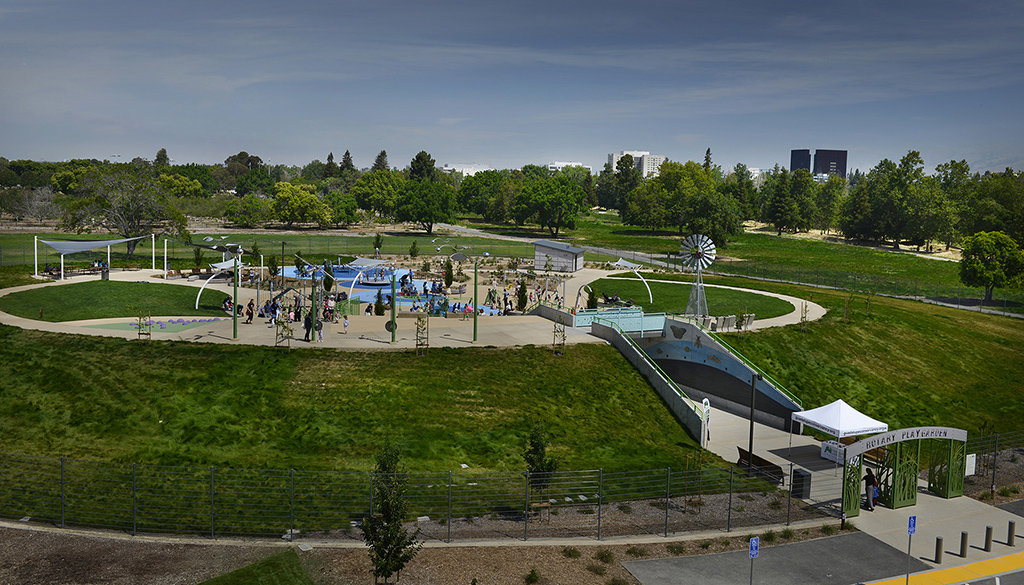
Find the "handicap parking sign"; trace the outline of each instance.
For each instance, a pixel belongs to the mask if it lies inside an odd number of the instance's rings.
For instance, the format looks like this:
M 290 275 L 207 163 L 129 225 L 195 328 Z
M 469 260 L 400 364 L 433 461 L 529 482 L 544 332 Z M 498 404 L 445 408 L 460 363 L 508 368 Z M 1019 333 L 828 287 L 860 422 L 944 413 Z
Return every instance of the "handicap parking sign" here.
M 914 535 L 916 531 L 916 515 L 914 515 L 909 517 L 908 524 L 908 535 Z
M 749 556 L 752 560 L 758 557 L 759 549 L 759 537 L 754 537 L 750 539 L 749 552 Z

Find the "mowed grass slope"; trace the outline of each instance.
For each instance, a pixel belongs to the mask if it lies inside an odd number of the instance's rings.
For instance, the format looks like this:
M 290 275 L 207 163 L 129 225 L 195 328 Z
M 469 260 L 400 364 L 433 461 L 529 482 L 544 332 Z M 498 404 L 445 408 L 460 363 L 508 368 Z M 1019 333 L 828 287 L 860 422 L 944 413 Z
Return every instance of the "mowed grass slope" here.
M 603 344 L 571 346 L 564 357 L 553 356 L 548 348 L 496 349 L 432 349 L 428 357 L 418 358 L 410 352 L 351 353 L 328 350 L 281 351 L 271 348 L 161 342 L 147 345 L 115 339 L 50 334 L 0 326 L 0 375 L 5 381 L 0 397 L 0 451 L 120 462 L 272 468 L 370 470 L 378 448 L 389 436 L 403 448 L 405 464 L 413 471 L 457 470 L 464 462 L 474 471 L 524 469 L 523 448 L 533 421 L 547 431 L 563 469 L 641 469 L 680 465 L 696 448 L 648 384 L 614 348 Z
M 47 286 L 8 294 L 0 298 L 0 310 L 19 317 L 53 322 L 122 317 L 138 317 L 141 309 L 143 315 L 162 316 L 196 315 L 201 316 L 231 316 L 221 309 L 221 305 L 228 295 L 216 290 L 204 290 L 200 299 L 199 310 L 195 309 L 199 289 L 194 287 L 146 282 L 95 281 Z
M 761 367 L 803 400 L 805 408 L 815 408 L 840 398 L 894 428 L 929 425 L 952 426 L 966 429 L 975 434 L 982 430 L 1001 432 L 1018 430 L 1024 417 L 1024 324 L 1021 320 L 935 306 L 918 302 L 872 296 L 868 313 L 868 296 L 746 281 L 750 286 L 807 297 L 829 309 L 825 318 L 808 324 L 806 333 L 797 325 L 742 335 L 726 334 L 726 341 Z M 745 282 L 740 279 L 708 279 L 715 282 L 730 283 Z
M 693 275 L 666 275 L 642 273 L 646 280 L 658 279 L 675 280 L 677 282 L 648 282 L 650 293 L 642 282 L 630 273 L 612 278 L 599 279 L 589 285 L 601 297 L 602 293 L 611 296 L 618 295 L 621 300 L 632 300 L 648 313 L 663 312 L 673 314 L 684 314 L 691 291 Z M 792 304 L 784 300 L 751 292 L 719 288 L 710 286 L 705 288 L 705 293 L 710 315 L 718 316 L 735 315 L 739 312 L 754 313 L 760 320 L 788 314 L 797 309 Z M 652 295 L 654 300 L 649 302 Z

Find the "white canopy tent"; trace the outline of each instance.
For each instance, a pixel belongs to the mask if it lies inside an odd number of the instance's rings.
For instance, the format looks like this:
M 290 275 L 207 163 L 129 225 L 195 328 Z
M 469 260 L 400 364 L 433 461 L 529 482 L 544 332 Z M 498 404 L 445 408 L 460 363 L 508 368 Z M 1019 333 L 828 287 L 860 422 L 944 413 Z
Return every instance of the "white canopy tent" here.
M 812 410 L 792 413 L 791 417 L 794 422 L 798 422 L 840 438 L 844 437 L 879 433 L 888 431 L 888 425 L 863 414 L 840 399 L 832 403 Z
M 49 241 L 45 240 L 36 240 L 49 246 L 58 252 L 61 258 L 61 280 L 64 280 L 64 255 L 71 254 L 104 247 L 107 247 L 107 264 L 109 267 L 110 259 L 110 247 L 119 244 L 148 237 L 153 237 L 153 235 L 130 238 L 107 240 L 53 240 Z M 33 273 L 38 274 L 38 260 L 36 260 Z
M 876 420 L 858 411 L 840 399 L 832 403 L 815 409 L 791 413 L 792 422 L 798 422 L 834 436 L 840 439 L 844 437 L 888 432 L 887 423 Z M 790 433 L 790 450 L 792 446 L 792 433 Z

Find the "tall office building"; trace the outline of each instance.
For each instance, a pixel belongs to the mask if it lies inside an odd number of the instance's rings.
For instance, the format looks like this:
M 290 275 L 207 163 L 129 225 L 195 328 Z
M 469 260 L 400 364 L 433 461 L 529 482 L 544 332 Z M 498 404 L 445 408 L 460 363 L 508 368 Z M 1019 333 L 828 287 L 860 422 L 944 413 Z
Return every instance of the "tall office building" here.
M 838 175 L 839 177 L 846 178 L 847 150 L 827 150 L 819 149 L 815 151 L 814 162 L 814 175 Z
M 837 150 L 817 149 L 814 153 L 812 166 L 812 157 L 810 149 L 791 150 L 790 172 L 801 168 L 807 170 L 817 177 L 831 174 L 846 178 L 847 150 Z
M 618 154 L 612 153 L 608 155 L 608 162 L 614 170 L 620 158 L 626 155 L 632 156 L 637 169 L 639 169 L 645 178 L 658 175 L 660 166 L 668 157 L 660 155 L 652 155 L 647 151 L 621 151 Z
M 797 150 L 791 150 L 791 159 L 789 169 L 791 172 L 799 169 L 811 170 L 811 151 L 808 149 L 799 149 Z

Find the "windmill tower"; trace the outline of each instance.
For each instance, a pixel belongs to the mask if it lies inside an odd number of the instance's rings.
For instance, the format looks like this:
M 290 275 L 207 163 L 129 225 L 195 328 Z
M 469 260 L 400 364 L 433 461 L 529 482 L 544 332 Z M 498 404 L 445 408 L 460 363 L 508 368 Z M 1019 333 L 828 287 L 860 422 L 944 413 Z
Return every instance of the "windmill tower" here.
M 702 273 L 714 260 L 716 256 L 716 249 L 712 240 L 707 236 L 700 234 L 694 234 L 687 237 L 681 245 L 681 254 L 684 268 L 695 270 L 696 276 L 684 315 L 700 317 L 708 315 L 708 310 L 702 277 Z

